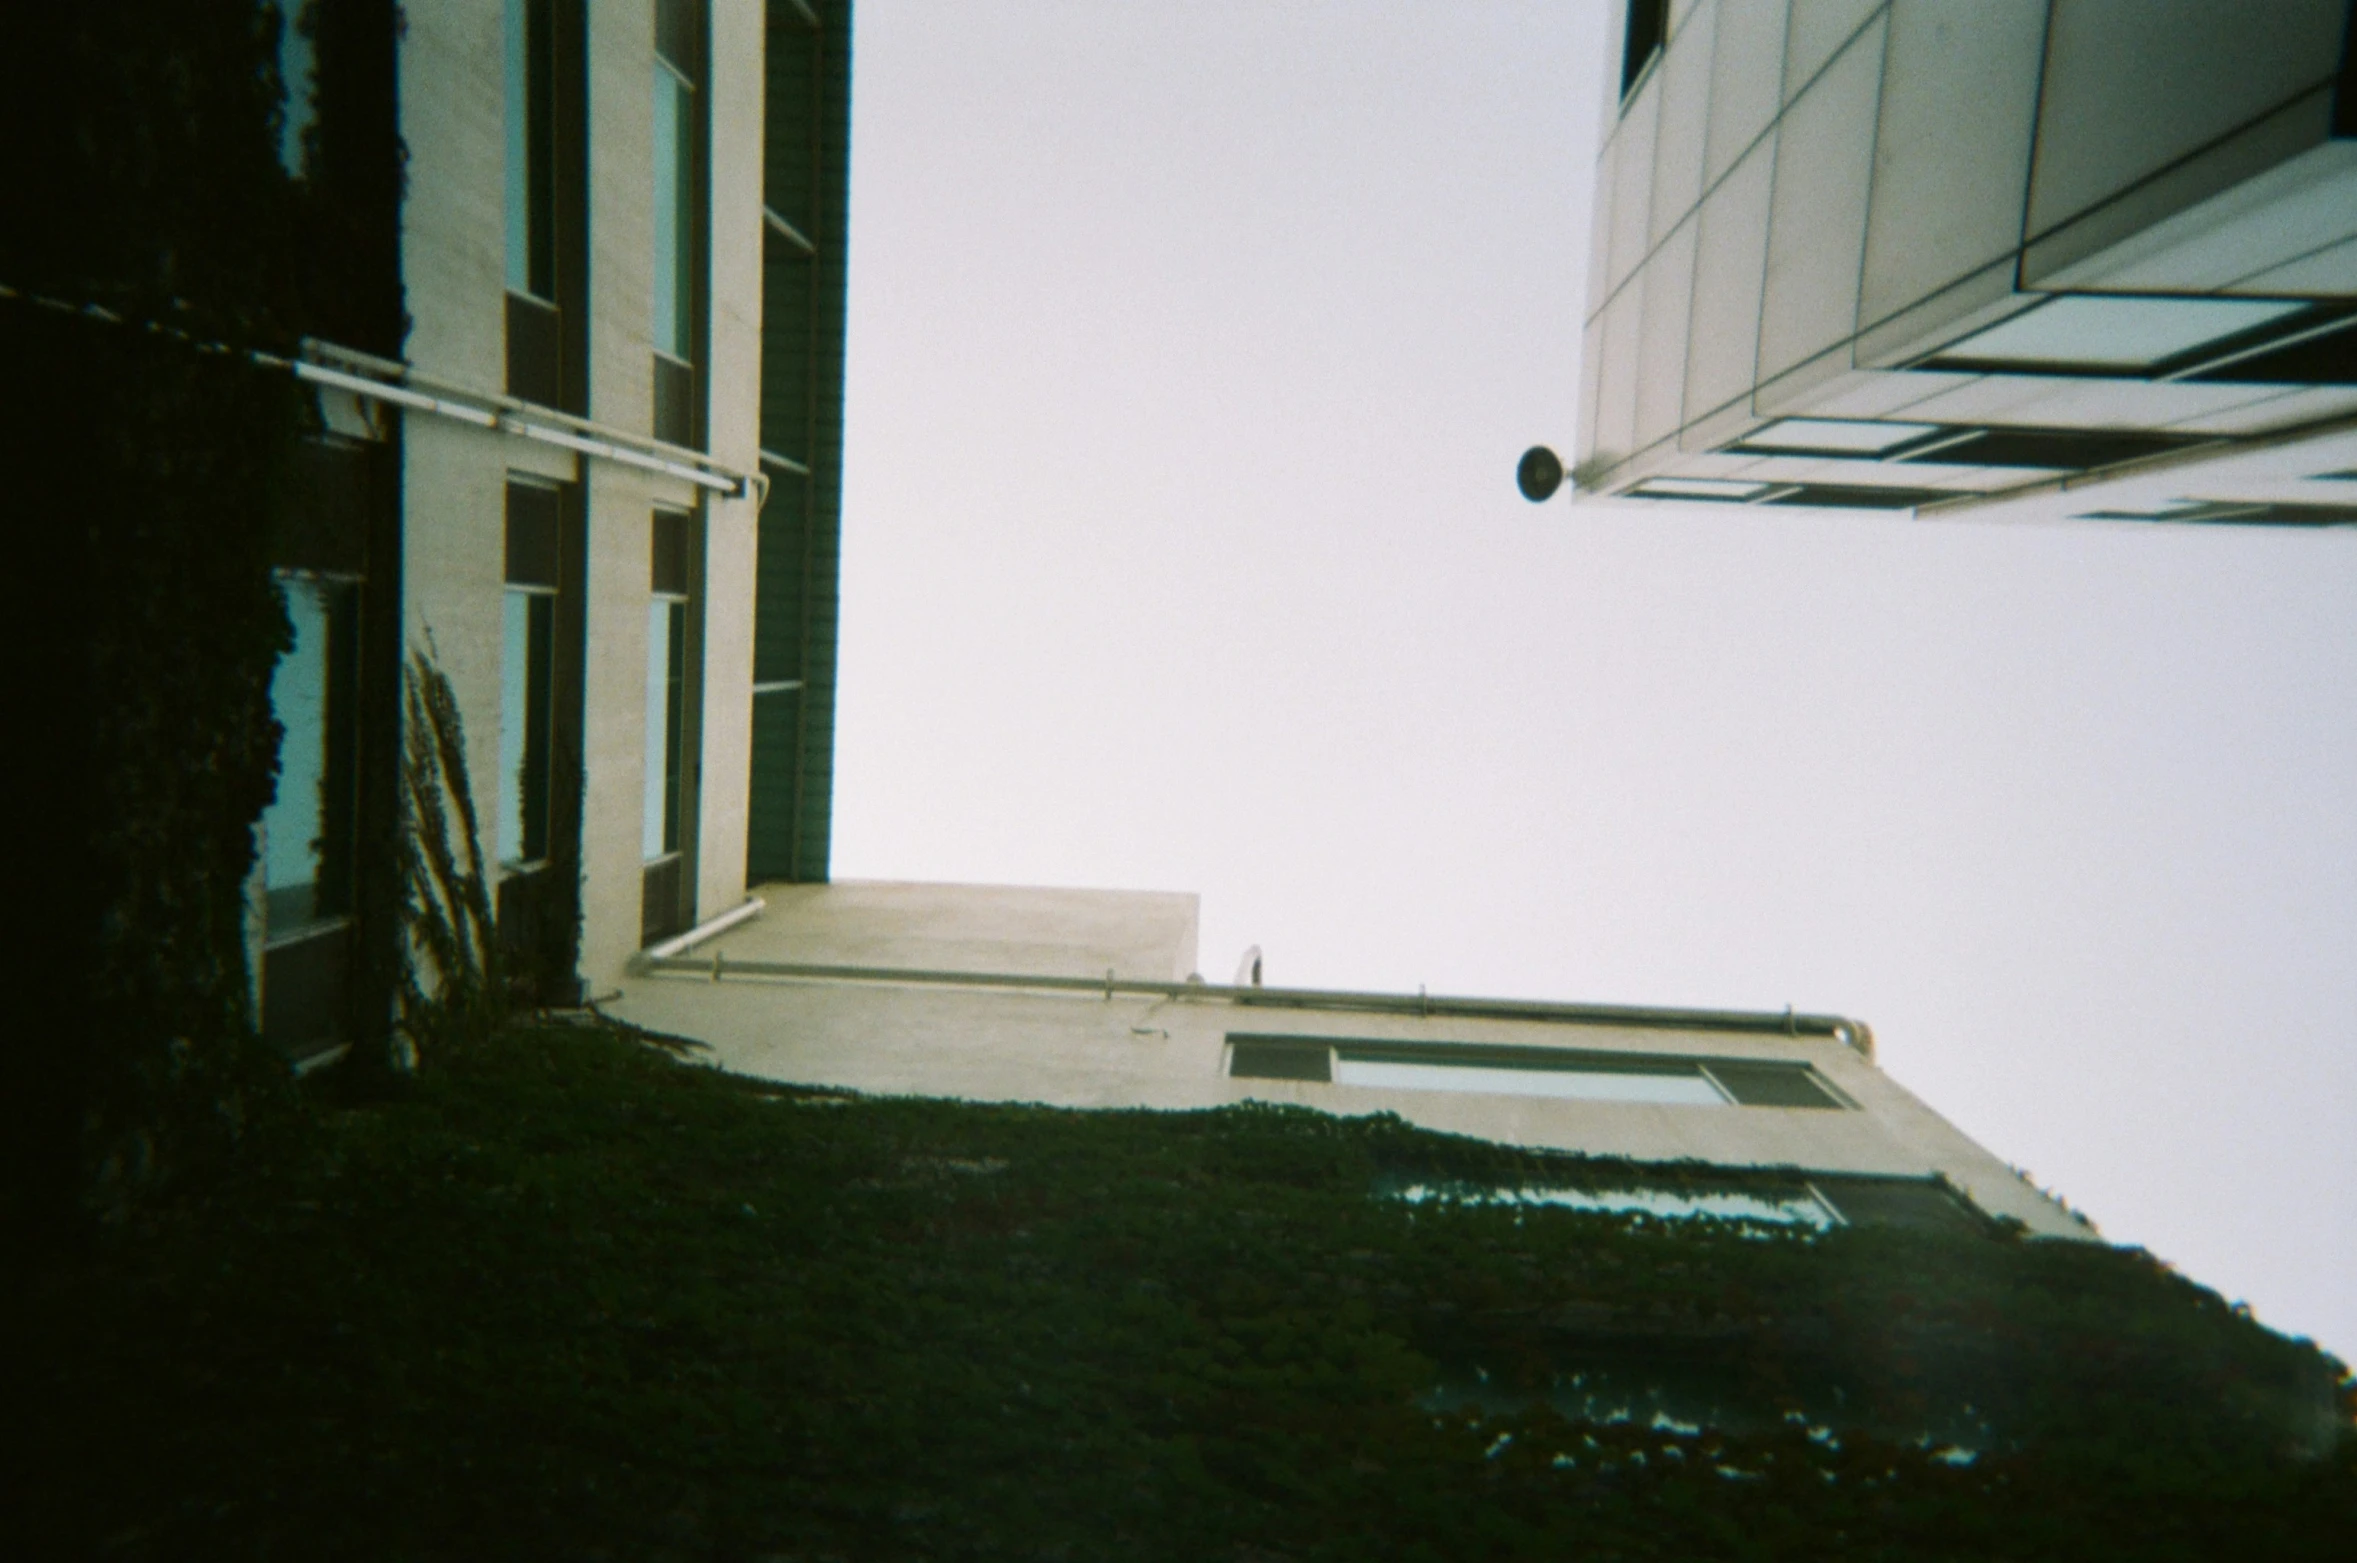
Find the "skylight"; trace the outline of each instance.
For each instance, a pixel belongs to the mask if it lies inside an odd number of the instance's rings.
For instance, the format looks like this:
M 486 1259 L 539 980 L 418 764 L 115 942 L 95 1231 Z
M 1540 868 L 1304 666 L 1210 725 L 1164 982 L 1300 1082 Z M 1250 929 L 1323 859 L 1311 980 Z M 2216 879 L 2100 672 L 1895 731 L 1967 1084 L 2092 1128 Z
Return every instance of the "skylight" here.
M 1902 445 L 1939 432 L 1940 426 L 1931 424 L 1809 418 L 1785 418 L 1747 435 L 1735 446 L 1740 450 L 1864 456 L 1879 456 Z
M 2170 298 L 2072 295 L 2058 296 L 1945 348 L 1932 365 L 1960 363 L 2018 366 L 2025 369 L 2074 368 L 2142 371 L 2297 313 L 2308 307 L 2304 302 L 2217 298 Z

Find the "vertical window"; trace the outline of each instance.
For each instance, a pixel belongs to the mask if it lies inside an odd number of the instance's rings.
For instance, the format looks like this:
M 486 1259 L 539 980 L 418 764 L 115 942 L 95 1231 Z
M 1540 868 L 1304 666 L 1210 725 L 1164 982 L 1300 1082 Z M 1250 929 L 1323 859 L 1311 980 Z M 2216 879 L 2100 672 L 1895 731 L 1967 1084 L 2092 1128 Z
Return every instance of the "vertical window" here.
M 289 177 L 299 179 L 306 177 L 308 160 L 303 139 L 316 118 L 314 41 L 301 24 L 302 0 L 274 0 L 272 7 L 278 18 L 277 64 L 284 94 L 279 125 L 279 160 Z
M 281 729 L 277 790 L 261 821 L 268 938 L 275 941 L 340 916 L 348 910 L 354 771 L 354 630 L 358 589 L 348 582 L 291 573 L 278 579 L 294 634 L 293 644 L 274 667 L 270 689 L 271 710 Z
M 549 302 L 555 301 L 554 187 L 553 38 L 552 0 L 505 0 L 506 134 L 506 285 L 509 291 Z
M 696 433 L 695 381 L 700 253 L 697 218 L 701 207 L 702 113 L 698 98 L 702 44 L 701 10 L 695 0 L 656 0 L 656 50 L 652 73 L 653 271 L 651 335 L 653 346 L 654 431 L 657 437 L 678 444 L 694 444 Z
M 1627 0 L 1621 93 L 1625 97 L 1666 41 L 1668 18 L 1668 0 Z
M 503 601 L 497 858 L 505 865 L 539 863 L 549 855 L 554 701 L 554 640 L 561 505 L 557 491 L 516 482 L 508 487 L 506 588 Z
M 678 852 L 681 847 L 685 696 L 688 613 L 687 515 L 656 513 L 653 526 L 652 595 L 648 604 L 646 710 L 642 855 L 650 863 Z

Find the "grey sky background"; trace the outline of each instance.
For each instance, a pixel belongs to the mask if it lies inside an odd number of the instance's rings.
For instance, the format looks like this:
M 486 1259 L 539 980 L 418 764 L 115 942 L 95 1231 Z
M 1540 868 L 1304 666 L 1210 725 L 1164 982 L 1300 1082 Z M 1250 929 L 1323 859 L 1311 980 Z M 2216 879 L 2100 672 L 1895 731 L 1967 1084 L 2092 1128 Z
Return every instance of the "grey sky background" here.
M 1851 515 L 1525 504 L 1510 477 L 1524 445 L 1571 446 L 1605 13 L 1602 4 L 961 4 L 860 0 L 855 63 L 843 619 L 834 852 L 837 876 L 1199 890 L 1205 975 L 1225 981 L 1253 942 L 1279 984 L 1843 1012 L 1875 1027 L 1885 1068 L 1997 1154 L 2272 1325 L 2357 1357 L 2357 534 L 1906 521 Z

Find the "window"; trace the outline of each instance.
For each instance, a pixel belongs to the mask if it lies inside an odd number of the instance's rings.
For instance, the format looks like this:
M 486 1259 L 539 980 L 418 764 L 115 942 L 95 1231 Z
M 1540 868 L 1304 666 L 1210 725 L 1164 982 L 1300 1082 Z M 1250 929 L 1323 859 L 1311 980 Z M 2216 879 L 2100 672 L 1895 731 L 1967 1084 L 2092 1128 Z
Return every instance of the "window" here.
M 1621 92 L 1624 98 L 1631 92 L 1654 57 L 1662 51 L 1666 38 L 1668 19 L 1668 0 L 1627 0 Z
M 1713 1107 L 1736 1106 L 1831 1109 L 1846 1105 L 1806 1063 L 1548 1048 L 1231 1034 L 1228 1074 L 1233 1078 L 1299 1080 L 1384 1089 L 1457 1092 L 1594 1101 Z
M 353 848 L 357 585 L 346 580 L 289 572 L 278 583 L 295 638 L 272 672 L 269 703 L 281 730 L 275 795 L 261 818 L 267 939 L 276 943 L 338 919 L 348 912 Z
M 1956 497 L 1956 492 L 1928 489 L 1856 485 L 1804 484 L 1779 491 L 1762 502 L 1769 505 L 1845 509 L 1910 509 Z
M 701 208 L 702 116 L 697 94 L 702 53 L 702 18 L 696 0 L 656 0 L 656 54 L 652 70 L 653 267 L 652 313 L 654 428 L 656 438 L 688 446 L 697 441 L 696 377 L 700 260 L 697 217 Z
M 690 517 L 659 512 L 654 518 L 652 588 L 648 609 L 642 856 L 649 863 L 677 853 L 681 845 L 681 810 L 688 608 L 687 532 Z
M 315 90 L 315 52 L 313 39 L 301 24 L 302 0 L 276 0 L 272 7 L 278 18 L 277 65 L 284 92 L 279 125 L 279 161 L 290 178 L 303 179 L 309 171 L 305 136 L 317 117 Z
M 560 495 L 554 489 L 513 481 L 507 495 L 506 589 L 504 594 L 497 857 L 502 864 L 517 867 L 540 863 L 550 855 L 553 725 L 555 710 L 555 612 L 559 584 Z
M 2110 295 L 2060 295 L 1944 348 L 1922 367 L 1940 369 L 1974 368 L 2003 371 L 2143 375 L 2306 310 L 2305 302 L 2208 297 L 2163 298 Z
M 2080 470 L 2114 465 L 2205 443 L 2204 437 L 2130 431 L 2017 428 L 1961 431 L 1961 438 L 1943 441 L 1922 451 L 1903 453 L 1897 460 L 1962 465 Z
M 564 403 L 564 329 L 559 304 L 557 228 L 556 0 L 505 0 L 506 246 L 506 390 L 521 399 L 552 406 Z
M 1844 457 L 1879 457 L 1941 433 L 1940 426 L 1930 424 L 1786 417 L 1755 431 L 1730 446 L 1730 450 L 1743 453 L 1786 454 Z
M 1764 482 L 1693 478 L 1648 478 L 1620 492 L 1624 497 L 1735 502 L 1748 501 L 1769 492 L 1774 485 Z
M 553 110 L 554 62 L 552 0 L 505 0 L 506 286 L 511 293 L 555 303 L 555 118 Z

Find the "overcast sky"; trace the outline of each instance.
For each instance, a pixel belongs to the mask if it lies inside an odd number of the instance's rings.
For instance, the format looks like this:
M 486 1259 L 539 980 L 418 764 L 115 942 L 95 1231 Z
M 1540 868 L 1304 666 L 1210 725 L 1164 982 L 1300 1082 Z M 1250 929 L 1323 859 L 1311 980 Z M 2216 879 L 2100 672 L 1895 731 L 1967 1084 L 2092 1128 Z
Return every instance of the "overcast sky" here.
M 1255 943 L 1275 984 L 1841 1012 L 1873 1025 L 1885 1069 L 1998 1155 L 2275 1326 L 2357 1359 L 2357 533 L 1910 521 L 1847 514 L 1525 504 L 1511 474 L 1525 445 L 1573 443 L 1603 4 L 967 4 L 858 0 L 835 866 L 837 876 L 1200 891 L 1204 973 L 1223 982 Z

